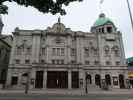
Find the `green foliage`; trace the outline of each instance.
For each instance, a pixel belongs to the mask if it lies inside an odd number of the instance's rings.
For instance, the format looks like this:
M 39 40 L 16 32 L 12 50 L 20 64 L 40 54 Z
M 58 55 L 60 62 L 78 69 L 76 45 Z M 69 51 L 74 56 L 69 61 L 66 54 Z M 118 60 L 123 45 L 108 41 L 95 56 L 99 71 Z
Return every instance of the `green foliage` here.
M 0 14 L 6 14 L 8 11 L 7 12 L 8 8 L 8 7 L 4 5 L 3 6 L 3 2 L 7 1 L 11 2 L 15 2 L 19 5 L 23 5 L 27 7 L 27 6 L 31 6 L 37 9 L 41 12 L 45 13 L 49 13 L 49 12 L 53 14 L 54 15 L 58 13 L 62 14 L 60 15 L 65 15 L 66 14 L 65 9 L 62 8 L 63 5 L 68 6 L 70 2 L 79 1 L 79 2 L 84 0 L 0 0 Z
M 4 5 L 0 5 L 0 14 L 7 14 L 8 12 L 7 13 L 8 7 Z

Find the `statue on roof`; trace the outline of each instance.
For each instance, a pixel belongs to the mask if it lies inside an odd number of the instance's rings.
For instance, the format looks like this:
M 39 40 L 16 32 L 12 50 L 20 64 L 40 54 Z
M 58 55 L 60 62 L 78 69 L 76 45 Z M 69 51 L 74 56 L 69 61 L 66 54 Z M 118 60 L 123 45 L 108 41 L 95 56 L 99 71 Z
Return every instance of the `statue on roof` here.
M 58 23 L 61 23 L 61 18 L 59 17 L 58 19 Z

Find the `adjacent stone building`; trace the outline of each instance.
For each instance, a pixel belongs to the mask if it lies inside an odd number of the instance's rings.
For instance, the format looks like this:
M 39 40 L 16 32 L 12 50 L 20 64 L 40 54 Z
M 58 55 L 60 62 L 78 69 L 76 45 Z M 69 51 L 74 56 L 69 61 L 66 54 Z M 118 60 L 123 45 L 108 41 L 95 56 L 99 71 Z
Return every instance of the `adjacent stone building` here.
M 70 89 L 74 89 L 76 88 L 80 90 L 84 90 L 91 87 L 97 88 L 101 88 L 105 86 L 110 86 L 110 88 L 126 88 L 126 83 L 128 80 L 128 72 L 126 63 L 124 50 L 123 46 L 122 35 L 119 31 L 117 31 L 116 27 L 112 21 L 103 14 L 100 14 L 99 17 L 91 28 L 91 32 L 72 31 L 70 28 L 66 28 L 64 24 L 60 22 L 60 18 L 52 27 L 49 27 L 45 30 L 22 30 L 17 27 L 13 33 L 14 38 L 13 43 L 11 55 L 7 79 L 7 87 L 16 89 L 17 88 L 21 89 L 25 87 L 26 81 L 29 85 L 29 89 L 38 89 L 55 88 L 59 89 L 61 88 Z
M 0 17 L 0 88 L 4 88 L 6 83 L 6 77 L 9 63 L 9 59 L 11 48 L 11 44 L 13 39 L 11 35 L 5 35 L 1 34 L 4 24 L 3 24 L 1 16 Z
M 127 57 L 128 70 L 128 75 L 130 83 L 130 88 L 133 88 L 133 57 L 129 57 L 128 59 Z

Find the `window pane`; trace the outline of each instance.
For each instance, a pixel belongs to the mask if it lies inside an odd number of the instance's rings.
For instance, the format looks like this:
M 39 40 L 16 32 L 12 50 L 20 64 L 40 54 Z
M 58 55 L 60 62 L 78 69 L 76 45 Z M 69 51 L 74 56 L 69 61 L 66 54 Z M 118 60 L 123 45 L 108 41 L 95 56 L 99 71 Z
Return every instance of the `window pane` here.
M 56 54 L 56 48 L 53 48 L 52 51 L 52 55 L 55 56 Z
M 64 48 L 61 48 L 61 55 L 64 56 Z

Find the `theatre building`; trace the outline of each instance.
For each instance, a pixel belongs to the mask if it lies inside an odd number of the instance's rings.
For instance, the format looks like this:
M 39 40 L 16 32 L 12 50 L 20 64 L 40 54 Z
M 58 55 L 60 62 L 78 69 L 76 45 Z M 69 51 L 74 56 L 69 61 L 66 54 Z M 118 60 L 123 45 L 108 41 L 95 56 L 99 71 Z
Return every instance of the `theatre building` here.
M 24 89 L 26 83 L 28 83 L 30 89 L 78 89 L 84 90 L 87 88 L 101 88 L 105 85 L 107 85 L 111 88 L 126 88 L 126 84 L 128 80 L 128 73 L 123 45 L 122 36 L 121 32 L 117 31 L 117 29 L 113 22 L 103 14 L 100 14 L 98 19 L 97 19 L 92 27 L 90 32 L 74 31 L 73 32 L 70 28 L 66 28 L 64 24 L 62 24 L 59 17 L 57 24 L 56 22 L 52 27 L 49 27 L 45 30 L 22 30 L 17 27 L 13 33 L 13 42 L 12 49 L 8 71 L 7 80 L 7 88 L 20 89 Z

